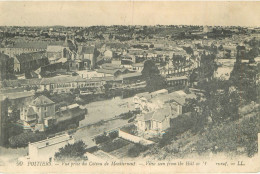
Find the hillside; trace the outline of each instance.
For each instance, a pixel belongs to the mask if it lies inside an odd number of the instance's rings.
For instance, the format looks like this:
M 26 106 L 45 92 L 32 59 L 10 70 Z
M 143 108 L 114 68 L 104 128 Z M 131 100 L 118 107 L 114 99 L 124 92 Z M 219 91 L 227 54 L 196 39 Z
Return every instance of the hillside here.
M 143 153 L 143 157 L 151 158 L 159 160 L 167 160 L 180 158 L 202 157 L 216 155 L 224 153 L 227 157 L 238 156 L 246 156 L 251 157 L 257 154 L 257 133 L 260 133 L 260 120 L 259 111 L 260 109 L 259 104 L 250 104 L 241 109 L 240 109 L 239 113 L 243 116 L 239 120 L 233 121 L 229 121 L 214 125 L 210 124 L 202 130 L 194 134 L 194 124 L 186 131 L 182 133 L 177 134 L 173 141 L 166 145 L 160 143 L 147 151 Z M 177 126 L 175 131 L 179 131 Z M 182 127 L 182 125 L 178 126 Z

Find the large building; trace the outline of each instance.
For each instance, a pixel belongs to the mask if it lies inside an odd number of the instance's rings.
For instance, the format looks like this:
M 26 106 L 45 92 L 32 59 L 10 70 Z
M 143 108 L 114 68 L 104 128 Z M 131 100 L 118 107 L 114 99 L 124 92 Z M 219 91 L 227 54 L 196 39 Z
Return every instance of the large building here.
M 6 54 L 11 57 L 25 53 L 29 53 L 42 51 L 46 51 L 48 45 L 61 45 L 65 42 L 61 41 L 19 41 L 21 42 L 16 42 L 5 46 L 2 48 L 0 48 L 0 52 Z
M 15 56 L 14 61 L 14 72 L 19 73 L 24 73 L 27 71 L 35 70 L 42 66 L 49 64 L 48 59 L 45 52 L 43 51 L 40 52 L 26 53 L 25 53 L 18 55 Z
M 12 44 L 5 46 L 7 47 L 1 48 L 0 47 L 0 52 L 1 52 L 8 55 L 8 56 L 13 57 L 17 55 L 23 54 L 24 53 L 28 53 L 41 51 L 45 51 L 47 47 L 48 43 L 49 42 L 28 42 L 25 41 L 21 42 L 16 42 Z

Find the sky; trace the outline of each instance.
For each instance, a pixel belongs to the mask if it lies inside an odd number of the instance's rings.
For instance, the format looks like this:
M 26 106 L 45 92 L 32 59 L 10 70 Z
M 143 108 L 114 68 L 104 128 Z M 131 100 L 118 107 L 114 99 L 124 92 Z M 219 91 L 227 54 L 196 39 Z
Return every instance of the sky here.
M 162 2 L 154 1 L 150 2 L 144 1 L 113 1 L 97 1 L 93 2 L 87 1 L 60 1 L 52 2 L 48 1 L 42 2 L 19 1 L 13 2 L 2 1 L 0 4 L 0 26 L 51 26 L 55 25 L 72 26 L 112 25 L 186 25 L 207 25 L 230 26 L 259 26 L 260 16 L 260 2 L 252 1 L 254 2 L 226 2 L 224 1 L 216 2 L 209 1 L 205 2 L 196 2 L 192 1 L 184 2 Z

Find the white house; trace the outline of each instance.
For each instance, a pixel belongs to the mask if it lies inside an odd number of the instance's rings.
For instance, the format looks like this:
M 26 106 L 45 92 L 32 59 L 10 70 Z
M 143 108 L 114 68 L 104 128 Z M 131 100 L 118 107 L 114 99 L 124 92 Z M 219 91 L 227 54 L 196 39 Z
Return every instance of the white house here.
M 27 106 L 22 109 L 20 116 L 20 118 L 23 122 L 24 128 L 26 129 L 30 129 L 35 130 L 44 131 L 44 127 L 48 127 L 49 123 L 50 120 L 54 119 L 55 115 L 55 103 L 45 96 L 41 95 L 34 100 Z
M 143 112 L 148 112 L 158 108 L 159 107 L 158 103 L 155 104 L 150 101 L 152 100 L 150 99 L 155 98 L 160 95 L 168 94 L 168 90 L 164 89 L 150 93 L 146 92 L 137 94 L 133 97 L 133 101 L 135 105 L 135 109 L 140 110 Z
M 170 126 L 170 118 L 177 116 L 172 113 L 172 110 L 170 105 L 169 105 L 165 107 L 142 115 L 136 118 L 137 123 L 137 127 L 139 131 L 144 132 L 161 132 L 169 128 Z
M 146 113 L 151 112 L 164 107 L 167 103 L 171 104 L 171 106 L 174 112 L 176 112 L 176 114 L 182 114 L 182 107 L 184 106 L 186 99 L 191 98 L 196 98 L 196 95 L 194 94 L 187 94 L 183 91 L 181 90 L 170 93 L 169 94 L 167 90 L 163 89 L 163 90 L 156 91 L 152 93 L 145 92 L 145 93 L 138 94 L 134 96 L 133 101 L 135 105 L 135 109 L 140 110 L 141 110 L 142 113 Z

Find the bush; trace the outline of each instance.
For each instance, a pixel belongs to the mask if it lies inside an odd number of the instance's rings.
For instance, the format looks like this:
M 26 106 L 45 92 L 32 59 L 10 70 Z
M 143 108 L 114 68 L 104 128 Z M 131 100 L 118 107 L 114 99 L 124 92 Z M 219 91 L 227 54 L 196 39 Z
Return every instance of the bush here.
M 86 152 L 86 145 L 83 141 L 79 141 L 73 144 L 68 144 L 63 147 L 59 149 L 59 152 L 55 153 L 55 160 L 59 161 L 70 160 L 68 161 L 75 160 L 73 161 L 80 160 L 87 160 L 87 159 L 84 155 Z
M 99 135 L 101 136 L 97 136 L 95 139 L 96 144 L 97 144 L 103 143 L 110 140 L 110 138 L 108 136 L 104 135 Z
M 114 132 L 109 133 L 109 137 L 112 139 L 114 139 L 118 137 L 118 131 L 114 131 Z
M 135 144 L 133 147 L 128 150 L 128 156 L 131 157 L 137 157 L 141 154 L 139 153 L 146 151 L 148 148 L 147 147 L 140 144 Z
M 101 149 L 106 152 L 111 152 L 115 150 L 120 149 L 120 148 L 125 146 L 129 144 L 127 141 L 120 139 L 115 139 L 115 140 L 107 142 L 106 142 L 102 145 Z
M 41 132 L 37 133 L 29 132 L 25 133 L 23 133 L 16 136 L 12 136 L 9 140 L 10 145 L 12 148 L 25 147 L 27 146 L 29 142 L 31 143 L 35 142 L 40 141 L 47 138 L 46 134 Z
M 217 125 L 207 131 L 205 134 L 195 145 L 196 150 L 200 153 L 204 152 L 207 150 L 212 150 L 215 152 L 237 152 L 237 148 L 243 147 L 246 149 L 245 153 L 250 157 L 257 153 L 257 135 L 260 131 L 259 119 L 259 115 L 255 115 L 255 116 L 250 118 L 246 118 L 240 122 L 237 123 L 231 122 L 221 125 Z
M 137 127 L 134 125 L 129 125 L 131 126 L 127 126 L 120 129 L 122 131 L 128 133 L 132 135 L 136 135 L 137 131 Z

